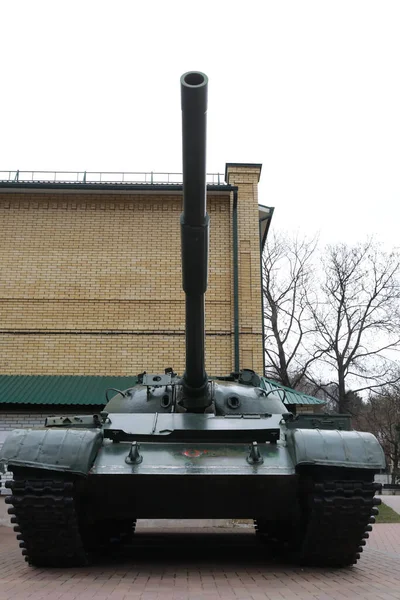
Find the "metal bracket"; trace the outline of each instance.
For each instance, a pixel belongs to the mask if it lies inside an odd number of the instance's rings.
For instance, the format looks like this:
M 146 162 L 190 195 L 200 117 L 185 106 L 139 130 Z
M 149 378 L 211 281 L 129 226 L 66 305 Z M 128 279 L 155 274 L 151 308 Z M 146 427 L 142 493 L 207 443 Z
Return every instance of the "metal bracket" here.
M 102 428 L 102 423 L 101 419 L 98 414 L 93 414 L 95 415 L 91 415 L 64 417 L 47 417 L 45 420 L 45 427 L 60 427 L 83 428 Z
M 140 464 L 143 460 L 143 456 L 139 453 L 140 448 L 140 444 L 139 443 L 135 441 L 136 442 L 132 442 L 130 450 L 128 455 L 125 459 L 126 464 Z
M 172 380 L 171 373 L 165 374 L 143 374 L 143 385 L 153 387 L 158 387 L 167 386 L 172 384 Z
M 264 460 L 259 450 L 258 445 L 256 441 L 255 440 L 249 448 L 249 454 L 246 459 L 248 463 L 253 465 L 256 464 L 261 464 L 265 461 Z

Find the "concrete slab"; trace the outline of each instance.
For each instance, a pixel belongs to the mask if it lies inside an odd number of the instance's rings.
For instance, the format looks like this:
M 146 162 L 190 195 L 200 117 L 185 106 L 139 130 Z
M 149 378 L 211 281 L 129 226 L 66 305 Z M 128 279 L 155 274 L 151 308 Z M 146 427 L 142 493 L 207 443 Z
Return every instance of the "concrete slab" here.
M 208 528 L 227 528 L 239 526 L 237 523 L 227 519 L 177 519 L 173 520 L 167 519 L 139 519 L 137 522 L 137 529 L 157 529 L 162 528 L 162 529 L 197 528 L 201 529 Z
M 10 526 L 12 526 L 10 522 L 10 517 L 7 512 L 7 511 L 9 507 L 10 506 L 5 504 L 5 496 L 0 496 L 0 526 L 12 527 Z
M 385 504 L 391 508 L 400 515 L 400 496 L 396 495 L 381 495 L 380 497 Z

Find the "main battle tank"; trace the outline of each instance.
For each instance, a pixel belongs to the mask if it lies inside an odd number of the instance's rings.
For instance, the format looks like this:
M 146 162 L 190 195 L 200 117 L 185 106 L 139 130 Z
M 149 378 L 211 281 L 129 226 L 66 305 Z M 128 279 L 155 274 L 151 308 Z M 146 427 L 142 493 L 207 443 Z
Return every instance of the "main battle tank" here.
M 345 418 L 321 415 L 294 417 L 286 408 L 279 393 L 267 392 L 261 376 L 248 369 L 210 380 L 205 371 L 205 343 L 204 304 L 207 280 L 209 218 L 206 211 L 205 142 L 206 138 L 207 78 L 203 73 L 190 72 L 181 77 L 183 128 L 183 212 L 181 219 L 183 286 L 186 297 L 186 370 L 180 378 L 170 367 L 160 374 L 142 373 L 134 387 L 115 394 L 101 414 L 75 417 L 49 417 L 42 428 L 13 430 L 3 445 L 1 459 L 13 473 L 8 501 L 22 551 L 29 563 L 38 566 L 86 565 L 98 549 L 131 541 L 137 518 L 249 518 L 255 520 L 256 532 L 272 551 L 284 552 L 302 564 L 345 567 L 356 562 L 377 514 L 375 494 L 379 488 L 373 476 L 386 466 L 382 450 L 374 435 L 352 431 Z

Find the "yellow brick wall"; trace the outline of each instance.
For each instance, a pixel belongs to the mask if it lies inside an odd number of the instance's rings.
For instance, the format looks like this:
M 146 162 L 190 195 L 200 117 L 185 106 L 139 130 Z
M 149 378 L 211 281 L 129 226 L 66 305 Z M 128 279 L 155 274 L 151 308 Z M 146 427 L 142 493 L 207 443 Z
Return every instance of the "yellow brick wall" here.
M 179 218 L 182 208 L 181 195 L 122 193 L 84 193 L 77 191 L 49 192 L 0 192 L 0 374 L 131 375 L 142 371 L 159 372 L 170 365 L 180 374 L 184 369 L 184 298 L 181 281 L 180 236 Z M 234 342 L 232 216 L 233 194 L 208 194 L 208 211 L 211 219 L 209 281 L 206 297 L 206 369 L 210 375 L 227 375 L 234 369 Z M 262 371 L 261 301 L 257 195 L 259 169 L 232 167 L 228 170 L 229 183 L 238 185 L 240 367 Z
M 181 285 L 180 236 L 179 218 L 182 201 L 180 196 L 162 195 L 55 193 L 0 193 L 0 374 L 90 374 L 129 375 L 142 371 L 155 372 L 170 366 L 182 374 L 184 366 L 184 296 Z M 206 298 L 206 368 L 210 374 L 227 374 L 233 369 L 232 251 L 231 200 L 229 194 L 208 196 L 208 210 L 211 218 L 209 286 Z
M 263 373 L 262 311 L 261 300 L 260 253 L 259 228 L 258 201 L 258 183 L 260 175 L 260 167 L 228 165 L 227 174 L 228 183 L 238 187 L 238 237 L 239 281 L 239 344 L 240 364 L 241 368 L 250 368 L 261 374 Z

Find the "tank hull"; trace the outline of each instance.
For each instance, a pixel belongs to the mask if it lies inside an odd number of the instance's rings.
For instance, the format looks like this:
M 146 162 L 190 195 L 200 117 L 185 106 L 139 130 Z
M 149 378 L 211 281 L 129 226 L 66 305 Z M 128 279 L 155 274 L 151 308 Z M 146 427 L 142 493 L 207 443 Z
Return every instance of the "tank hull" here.
M 376 505 L 381 502 L 373 497 L 380 486 L 373 482 L 374 471 L 366 469 L 347 469 L 343 467 L 301 467 L 296 473 L 283 475 L 233 474 L 179 474 L 175 475 L 103 474 L 90 473 L 85 477 L 62 472 L 13 466 L 14 480 L 10 483 L 11 493 L 7 500 L 23 554 L 30 564 L 37 566 L 83 566 L 88 564 L 99 551 L 110 552 L 116 544 L 134 543 L 132 536 L 137 518 L 254 518 L 257 536 L 268 545 L 269 551 L 303 564 L 340 567 L 354 564 L 360 556 L 377 512 Z M 211 493 L 214 501 L 208 501 Z
M 146 519 L 227 519 L 244 518 L 251 519 L 268 511 L 271 518 L 282 518 L 294 512 L 295 502 L 298 486 L 298 477 L 294 475 L 284 476 L 280 475 L 260 476 L 234 475 L 179 475 L 171 477 L 171 475 L 94 475 L 81 482 L 78 492 L 88 508 L 88 515 L 90 519 L 101 520 L 116 514 L 125 518 Z M 213 501 L 208 501 L 211 493 Z

